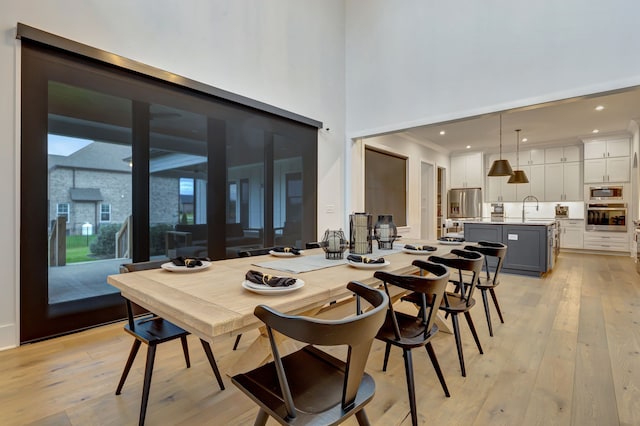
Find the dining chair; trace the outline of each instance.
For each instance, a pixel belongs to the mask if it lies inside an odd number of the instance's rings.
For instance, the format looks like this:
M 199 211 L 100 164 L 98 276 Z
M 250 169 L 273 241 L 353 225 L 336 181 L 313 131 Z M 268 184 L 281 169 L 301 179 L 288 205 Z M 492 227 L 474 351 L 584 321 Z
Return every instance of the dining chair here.
M 490 336 L 493 336 L 493 332 L 491 319 L 489 302 L 487 292 L 491 295 L 495 307 L 499 316 L 501 323 L 504 323 L 503 315 L 499 306 L 496 294 L 494 289 L 500 284 L 499 276 L 507 251 L 507 245 L 497 242 L 480 241 L 475 245 L 469 245 L 463 249 L 482 253 L 485 257 L 484 266 L 486 273 L 484 280 L 480 276 L 477 286 L 481 293 Z M 489 261 L 490 258 L 495 258 L 496 262 L 495 266 L 491 266 L 495 269 L 491 277 Z
M 451 274 L 448 281 L 455 285 L 455 291 L 445 291 L 442 302 L 439 309 L 451 317 L 462 376 L 466 377 L 466 371 L 464 362 L 463 351 L 459 326 L 458 314 L 463 314 L 472 333 L 480 354 L 484 354 L 470 313 L 471 308 L 476 304 L 473 294 L 481 272 L 484 259 L 483 255 L 479 253 L 460 249 L 453 249 L 450 253 L 443 256 L 432 255 L 428 257 L 428 261 L 446 266 L 453 270 L 457 270 L 459 274 Z M 419 309 L 421 296 L 415 293 L 411 293 L 401 299 L 413 302 Z
M 190 361 L 188 349 L 187 337 L 190 333 L 178 326 L 152 313 L 147 313 L 140 316 L 135 316 L 132 302 L 125 298 L 127 313 L 127 322 L 123 329 L 135 338 L 123 372 L 117 387 L 116 395 L 120 395 L 125 382 L 142 342 L 148 345 L 143 387 L 141 406 L 139 417 L 139 425 L 143 425 L 145 420 L 153 368 L 155 359 L 156 348 L 159 344 L 177 339 L 181 340 L 182 346 L 187 368 L 190 368 Z M 119 272 L 124 273 L 154 269 L 160 268 L 168 259 L 162 260 L 122 264 Z M 218 382 L 220 389 L 225 389 L 221 376 L 209 343 L 201 339 L 201 343 Z
M 416 296 L 416 300 L 420 305 L 420 315 L 416 316 L 397 311 L 393 308 L 393 303 L 389 303 L 385 321 L 375 338 L 386 343 L 383 368 L 386 372 L 391 345 L 401 348 L 403 353 L 412 424 L 414 426 L 418 424 L 412 357 L 412 349 L 424 346 L 428 354 L 446 396 L 450 396 L 446 383 L 431 342 L 432 338 L 436 335 L 439 329 L 435 322 L 436 315 L 441 304 L 448 281 L 449 271 L 445 266 L 422 260 L 415 260 L 412 264 L 429 273 L 425 276 L 407 275 L 399 275 L 382 271 L 376 271 L 374 277 L 382 281 L 386 293 L 390 297 L 388 285 L 392 285 L 413 292 Z
M 371 309 L 361 314 L 338 320 L 325 320 L 308 317 L 286 315 L 264 305 L 256 306 L 254 313 L 266 326 L 274 360 L 251 371 L 233 376 L 231 381 L 260 407 L 254 425 L 264 425 L 271 416 L 279 423 L 301 425 L 305 424 L 332 425 L 342 423 L 346 418 L 355 415 L 359 425 L 369 424 L 364 408 L 373 398 L 375 391 L 375 381 L 364 370 L 373 340 L 384 320 L 388 297 L 384 292 L 354 281 L 348 283 L 347 288 L 371 305 Z M 309 345 L 281 358 L 274 331 Z M 347 347 L 346 360 L 337 359 L 314 345 Z

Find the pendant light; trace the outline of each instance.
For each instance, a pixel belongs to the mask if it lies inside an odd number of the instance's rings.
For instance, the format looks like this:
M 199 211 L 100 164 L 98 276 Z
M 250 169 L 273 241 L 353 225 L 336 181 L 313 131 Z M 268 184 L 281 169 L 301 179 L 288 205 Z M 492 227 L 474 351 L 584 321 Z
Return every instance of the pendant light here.
M 522 129 L 516 129 L 517 139 L 517 147 L 516 158 L 517 162 L 516 164 L 516 168 L 513 172 L 507 183 L 512 184 L 517 184 L 528 183 L 529 181 L 526 174 L 523 170 L 519 170 L 519 143 L 520 139 L 519 134 Z
M 499 135 L 500 147 L 500 154 L 499 159 L 494 161 L 489 171 L 488 176 L 492 177 L 497 176 L 512 176 L 513 172 L 508 160 L 502 158 L 502 117 L 500 113 L 500 131 Z

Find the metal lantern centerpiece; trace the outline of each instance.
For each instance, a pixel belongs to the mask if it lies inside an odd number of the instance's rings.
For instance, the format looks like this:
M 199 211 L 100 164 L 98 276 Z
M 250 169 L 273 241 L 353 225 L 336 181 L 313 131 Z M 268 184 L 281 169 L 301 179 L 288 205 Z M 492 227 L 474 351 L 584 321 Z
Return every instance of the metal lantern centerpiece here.
M 393 243 L 397 238 L 397 228 L 392 219 L 392 215 L 378 215 L 378 220 L 375 225 L 374 232 L 374 236 L 378 243 L 378 249 L 393 249 Z
M 326 259 L 342 259 L 344 252 L 348 246 L 348 242 L 342 229 L 336 230 L 331 230 L 327 229 L 324 234 L 321 245 L 325 253 Z
M 361 255 L 373 253 L 372 241 L 373 227 L 372 215 L 365 213 L 355 213 L 350 215 L 350 253 Z

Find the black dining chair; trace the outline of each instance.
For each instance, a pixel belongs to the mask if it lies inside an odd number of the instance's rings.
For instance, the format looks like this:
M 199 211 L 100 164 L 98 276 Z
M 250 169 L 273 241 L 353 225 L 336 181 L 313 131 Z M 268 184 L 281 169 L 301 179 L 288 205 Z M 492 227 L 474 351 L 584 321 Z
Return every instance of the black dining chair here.
M 425 347 L 446 396 L 450 396 L 446 383 L 433 348 L 431 341 L 438 331 L 435 319 L 448 282 L 449 272 L 445 266 L 422 260 L 415 260 L 412 264 L 429 273 L 425 276 L 407 275 L 399 275 L 382 271 L 376 271 L 374 277 L 382 281 L 386 292 L 389 297 L 389 284 L 413 292 L 416 302 L 420 304 L 420 316 L 411 315 L 394 310 L 393 303 L 389 303 L 385 321 L 377 334 L 375 338 L 386 343 L 383 371 L 386 371 L 391 345 L 400 347 L 403 351 L 412 425 L 416 426 L 418 422 L 412 359 L 412 349 L 421 347 Z
M 364 370 L 373 340 L 384 320 L 388 297 L 384 292 L 357 282 L 350 282 L 346 287 L 371 305 L 371 309 L 361 314 L 338 320 L 324 320 L 307 317 L 286 315 L 264 305 L 256 306 L 254 313 L 266 326 L 274 360 L 251 371 L 233 376 L 231 381 L 260 407 L 254 425 L 265 425 L 269 417 L 273 417 L 280 425 L 292 424 L 335 425 L 354 415 L 361 426 L 369 424 L 364 408 L 373 398 L 375 391 L 375 381 Z M 274 331 L 309 345 L 281 358 Z M 346 360 L 340 360 L 315 346 L 347 346 Z
M 134 337 L 134 342 L 116 390 L 116 395 L 120 395 L 125 382 L 142 342 L 148 345 L 143 387 L 141 406 L 139 417 L 139 425 L 144 425 L 156 350 L 158 344 L 178 339 L 181 341 L 187 368 L 190 368 L 190 361 L 188 349 L 187 337 L 190 333 L 178 326 L 152 313 L 147 313 L 140 316 L 135 316 L 132 302 L 125 298 L 127 313 L 127 322 L 124 327 L 125 331 Z M 126 273 L 160 268 L 169 259 L 163 260 L 123 264 L 120 268 L 120 273 Z M 220 389 L 225 389 L 220 373 L 209 343 L 201 339 L 201 343 L 218 382 Z
M 477 286 L 481 293 L 490 336 L 493 336 L 493 331 L 488 296 L 487 292 L 490 294 L 499 317 L 501 324 L 505 322 L 496 296 L 495 289 L 499 284 L 499 274 L 502 268 L 507 251 L 507 245 L 497 242 L 480 241 L 475 245 L 465 246 L 465 250 L 475 251 L 485 255 L 485 260 L 484 265 L 486 274 L 485 278 L 480 277 Z M 488 264 L 491 258 L 495 259 L 495 265 Z M 490 269 L 490 265 L 493 269 L 493 276 L 491 276 Z
M 440 264 L 448 267 L 452 270 L 457 270 L 458 274 L 452 273 L 448 280 L 455 285 L 455 292 L 446 291 L 439 309 L 447 314 L 451 315 L 454 334 L 462 376 L 466 376 L 466 372 L 458 318 L 458 314 L 463 314 L 472 333 L 480 354 L 484 354 L 470 313 L 471 308 L 476 304 L 473 294 L 481 272 L 484 259 L 483 255 L 479 253 L 465 250 L 453 249 L 450 253 L 441 257 L 433 255 L 428 257 L 428 261 Z M 420 295 L 412 293 L 401 299 L 413 302 L 420 308 Z

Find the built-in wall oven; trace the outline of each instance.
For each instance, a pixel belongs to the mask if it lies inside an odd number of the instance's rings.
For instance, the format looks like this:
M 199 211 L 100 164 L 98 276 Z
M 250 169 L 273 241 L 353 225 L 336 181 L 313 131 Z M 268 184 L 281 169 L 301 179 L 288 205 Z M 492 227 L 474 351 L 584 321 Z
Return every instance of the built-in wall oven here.
M 595 203 L 591 202 L 586 205 L 585 226 L 587 231 L 600 231 L 627 232 L 627 226 L 626 219 L 627 215 L 627 203 L 615 203 L 611 202 Z

